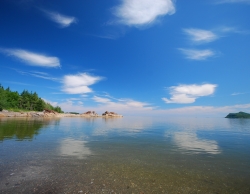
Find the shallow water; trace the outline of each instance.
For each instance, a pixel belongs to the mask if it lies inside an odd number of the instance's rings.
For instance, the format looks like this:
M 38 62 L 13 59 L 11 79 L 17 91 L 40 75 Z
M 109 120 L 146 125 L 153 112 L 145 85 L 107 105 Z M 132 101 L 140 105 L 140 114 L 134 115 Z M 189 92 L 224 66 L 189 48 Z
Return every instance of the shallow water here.
M 21 119 L 0 118 L 0 193 L 250 193 L 250 119 L 200 118 L 155 118 L 125 117 L 112 119 L 96 118 Z

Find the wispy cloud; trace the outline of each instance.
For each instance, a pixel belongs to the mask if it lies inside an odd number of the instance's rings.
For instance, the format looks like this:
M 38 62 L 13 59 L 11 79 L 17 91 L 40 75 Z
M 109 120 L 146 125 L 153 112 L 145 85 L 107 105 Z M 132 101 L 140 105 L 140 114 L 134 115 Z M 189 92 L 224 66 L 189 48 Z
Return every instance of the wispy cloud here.
M 44 98 L 42 98 L 45 102 L 51 104 L 53 106 L 58 106 L 59 103 L 57 102 L 51 101 Z
M 118 22 L 129 26 L 140 26 L 153 23 L 159 16 L 163 16 L 167 14 L 171 15 L 175 13 L 175 8 L 174 4 L 172 0 L 153 0 L 155 1 L 149 0 L 122 0 L 122 4 L 114 8 L 114 13 L 118 18 Z
M 42 75 L 46 76 L 50 75 L 48 73 L 39 71 L 30 71 L 33 73 Z
M 21 49 L 0 49 L 0 52 L 4 53 L 9 56 L 12 56 L 19 59 L 25 63 L 32 66 L 49 67 L 60 67 L 60 62 L 58 58 L 56 57 L 52 57 L 45 55 L 40 54 L 25 50 Z
M 93 91 L 89 86 L 94 84 L 103 79 L 105 78 L 99 76 L 95 76 L 85 73 L 81 73 L 74 75 L 66 75 L 62 77 L 58 78 L 54 77 L 47 73 L 38 71 L 29 71 L 31 72 L 24 71 L 17 69 L 13 69 L 17 72 L 23 75 L 27 75 L 35 77 L 44 79 L 58 82 L 63 84 L 62 89 L 63 92 L 70 94 L 83 94 L 80 96 L 85 97 L 87 97 L 86 93 L 94 92 Z M 68 101 L 72 101 L 74 99 L 72 98 Z
M 44 75 L 33 73 L 28 73 L 28 74 L 38 78 L 40 78 L 53 81 L 58 81 L 61 79 L 53 77 L 49 75 Z
M 103 79 L 103 77 L 97 76 L 93 76 L 86 73 L 78 73 L 80 74 L 72 75 L 67 75 L 63 77 L 63 91 L 69 94 L 82 94 L 86 93 L 93 92 L 91 88 L 89 88 L 89 86 L 94 84 Z
M 142 102 L 131 99 L 118 99 L 111 97 L 110 99 L 109 97 L 97 96 L 96 95 L 91 98 L 86 99 L 82 98 L 77 101 L 77 99 L 66 99 L 62 102 L 56 104 L 56 105 L 61 107 L 65 112 L 69 111 L 69 112 L 73 110 L 76 112 L 82 113 L 90 110 L 95 111 L 99 114 L 101 114 L 105 112 L 106 111 L 111 111 L 115 112 L 119 114 L 138 115 L 146 113 L 146 114 L 151 113 L 153 113 L 151 112 L 157 108 L 153 107 L 150 103 Z M 88 106 L 86 102 L 84 105 L 81 103 L 83 100 L 88 100 L 88 102 L 91 100 L 93 105 L 93 101 L 96 104 L 92 106 Z
M 225 26 L 221 26 L 211 30 L 207 30 L 194 28 L 187 28 L 183 29 L 184 33 L 189 37 L 191 42 L 193 43 L 202 44 L 211 42 L 226 36 L 233 33 L 236 34 L 249 34 L 249 31 L 239 30 L 239 29 L 235 27 Z
M 202 50 L 196 49 L 187 49 L 179 48 L 180 51 L 185 55 L 187 59 L 196 60 L 205 60 L 210 57 L 215 56 L 216 53 L 213 51 L 209 49 Z
M 216 0 L 215 3 L 218 4 L 233 3 L 241 3 L 250 4 L 250 0 Z
M 77 19 L 76 18 L 72 16 L 68 16 L 61 14 L 57 12 L 50 11 L 42 9 L 42 10 L 46 15 L 49 19 L 58 24 L 62 27 L 67 27 L 71 25 L 72 23 L 76 23 L 77 21 Z
M 136 111 L 134 112 L 143 111 L 150 111 L 154 109 L 155 107 L 152 106 L 148 103 L 137 101 L 136 101 L 132 99 L 118 99 L 111 97 L 111 98 L 106 96 L 106 97 L 95 96 L 91 99 L 94 101 L 100 104 L 103 109 L 108 110 L 127 112 L 128 111 Z
M 1 81 L 3 82 L 12 84 L 21 85 L 30 86 L 34 86 L 34 85 L 20 82 L 8 81 Z
M 217 36 L 214 32 L 206 30 L 191 28 L 186 28 L 188 29 L 183 29 L 184 32 L 189 36 L 191 41 L 195 43 L 206 43 L 214 41 L 214 40 L 218 39 L 218 34 Z
M 113 40 L 115 40 L 121 35 L 115 34 L 101 35 L 87 34 L 87 35 L 99 38 Z
M 73 110 L 76 112 L 82 113 L 89 110 L 93 110 L 100 114 L 107 110 L 108 111 L 112 111 L 116 112 L 120 114 L 131 115 L 141 115 L 160 116 L 164 116 L 173 117 L 177 116 L 194 117 L 225 117 L 228 113 L 233 112 L 240 112 L 238 111 L 250 112 L 250 104 L 239 104 L 224 106 L 190 106 L 190 105 L 178 108 L 164 109 L 157 109 L 157 107 L 150 107 L 150 104 L 144 108 L 134 108 L 130 107 L 118 102 L 104 103 L 99 103 L 99 105 L 89 106 L 86 105 L 82 106 L 72 102 L 66 101 L 65 102 L 55 103 L 56 106 L 60 106 L 64 111 L 69 112 Z
M 95 96 L 92 98 L 95 102 L 101 103 L 108 104 L 106 103 L 111 103 L 111 100 L 108 98 L 106 98 Z
M 246 35 L 250 34 L 249 31 L 240 30 L 235 27 L 224 26 L 220 26 L 220 27 L 215 28 L 212 30 L 207 30 L 195 28 L 187 28 L 183 29 L 184 33 L 188 36 L 191 43 L 199 44 L 203 44 L 207 43 L 212 42 L 221 38 L 229 36 L 231 34 L 237 34 Z M 187 59 L 196 60 L 205 60 L 210 57 L 214 56 L 219 53 L 215 53 L 213 50 L 207 49 L 202 49 L 204 50 L 198 49 L 187 49 L 179 48 L 180 51 L 185 55 Z
M 226 36 L 231 33 L 237 34 L 246 35 L 250 34 L 249 30 L 242 30 L 235 27 L 225 26 L 221 26 L 218 28 L 214 30 L 218 32 L 216 33 L 219 33 L 221 37 L 224 36 Z
M 220 117 L 225 117 L 228 113 L 233 112 L 237 112 L 241 111 L 250 112 L 250 104 L 235 104 L 237 105 L 223 106 L 217 106 L 219 107 L 213 106 L 190 106 L 178 108 L 169 109 L 155 110 L 153 113 L 157 115 L 168 115 L 172 116 L 176 115 L 181 116 L 179 115 L 188 116 L 198 116 L 205 117 L 203 116 Z
M 235 92 L 231 94 L 233 96 L 247 94 L 245 93 Z
M 68 98 L 64 100 L 64 102 L 65 100 L 64 105 L 65 103 L 72 106 L 78 106 L 78 108 L 83 106 L 83 101 L 82 103 L 83 98 Z
M 211 95 L 214 93 L 217 86 L 216 84 L 205 84 L 199 85 L 194 84 L 190 85 L 185 85 L 173 86 L 169 88 L 171 96 L 170 99 L 166 98 L 162 98 L 163 101 L 167 103 L 177 103 L 181 104 L 190 103 L 194 103 L 197 98 L 205 96 Z
M 59 82 L 60 80 L 61 79 L 53 77 L 47 73 L 43 72 L 39 72 L 33 71 L 29 72 L 16 69 L 13 69 L 20 74 L 25 75 L 31 76 L 44 79 L 48 80 L 55 81 Z
M 94 95 L 93 100 L 96 102 L 104 104 L 114 105 L 118 105 L 130 107 L 139 108 L 144 108 L 146 107 L 152 109 L 152 107 L 147 107 L 150 105 L 147 103 L 145 103 L 137 101 L 130 99 L 120 99 L 116 100 L 119 102 L 112 101 L 111 99 L 107 98 L 100 97 L 96 96 L 95 97 Z

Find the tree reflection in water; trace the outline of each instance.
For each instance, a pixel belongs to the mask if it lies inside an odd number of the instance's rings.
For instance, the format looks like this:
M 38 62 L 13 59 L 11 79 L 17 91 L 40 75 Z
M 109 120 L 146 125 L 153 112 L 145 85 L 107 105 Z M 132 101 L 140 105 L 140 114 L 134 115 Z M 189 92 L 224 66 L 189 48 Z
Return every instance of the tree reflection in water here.
M 0 118 L 0 141 L 3 141 L 9 139 L 15 139 L 18 141 L 28 140 L 32 140 L 36 134 L 37 136 L 42 127 L 47 125 L 52 121 L 49 119 L 41 119 L 23 118 L 19 119 L 15 118 L 16 119 L 10 118 Z

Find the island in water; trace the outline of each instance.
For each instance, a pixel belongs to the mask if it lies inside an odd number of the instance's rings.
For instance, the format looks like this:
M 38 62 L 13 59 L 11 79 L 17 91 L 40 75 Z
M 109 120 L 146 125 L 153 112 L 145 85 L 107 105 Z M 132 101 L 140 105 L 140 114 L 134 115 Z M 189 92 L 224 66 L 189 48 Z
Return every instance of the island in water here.
M 242 112 L 238 112 L 240 113 L 230 113 L 224 118 L 250 118 L 250 114 L 248 113 Z

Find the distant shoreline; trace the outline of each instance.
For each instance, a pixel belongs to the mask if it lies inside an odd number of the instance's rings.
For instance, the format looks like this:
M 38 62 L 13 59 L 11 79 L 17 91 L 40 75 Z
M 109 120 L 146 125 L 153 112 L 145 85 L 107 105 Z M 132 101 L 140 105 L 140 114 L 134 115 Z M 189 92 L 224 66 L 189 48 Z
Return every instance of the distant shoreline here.
M 87 114 L 85 113 L 81 114 L 63 113 L 58 113 L 54 111 L 52 112 L 43 111 L 41 112 L 36 111 L 20 112 L 16 112 L 4 110 L 2 111 L 0 111 L 0 119 L 1 117 L 16 118 L 30 117 L 33 118 L 50 118 L 54 117 L 58 118 L 67 117 L 83 117 L 87 118 L 94 117 L 99 118 L 97 117 L 108 118 L 112 118 L 123 117 L 123 115 L 115 114 L 105 114 L 99 115 L 95 113 L 96 114 Z

